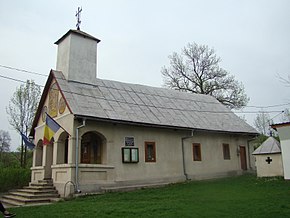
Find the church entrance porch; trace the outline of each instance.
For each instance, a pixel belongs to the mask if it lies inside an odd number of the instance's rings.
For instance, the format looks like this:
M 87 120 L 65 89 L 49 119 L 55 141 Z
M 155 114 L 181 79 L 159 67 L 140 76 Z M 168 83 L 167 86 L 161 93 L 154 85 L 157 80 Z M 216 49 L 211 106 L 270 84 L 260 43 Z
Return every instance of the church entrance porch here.
M 31 182 L 32 182 L 45 179 L 51 179 L 52 177 L 52 171 L 51 167 L 53 163 L 53 152 L 54 148 L 53 143 L 44 146 L 42 140 L 39 140 L 35 149 L 33 160 L 33 165 L 31 169 L 32 171 Z
M 105 137 L 95 132 L 87 132 L 82 136 L 81 143 L 81 158 L 80 163 L 85 164 L 102 164 L 105 160 L 106 142 Z
M 80 148 L 80 155 L 78 167 L 78 176 L 77 180 L 79 188 L 82 192 L 97 191 L 102 185 L 110 183 L 114 180 L 114 176 L 115 172 L 114 171 L 115 167 L 107 165 L 107 141 L 104 135 L 96 131 L 88 131 L 81 135 Z
M 52 177 L 52 171 L 51 167 L 53 163 L 53 146 L 54 148 L 53 144 L 48 145 L 44 146 L 44 154 L 45 154 L 44 158 L 43 162 L 44 160 L 44 179 L 51 179 Z
M 114 183 L 115 177 L 115 166 L 111 166 L 107 165 L 107 145 L 106 139 L 100 132 L 88 130 L 80 134 L 78 151 L 76 151 L 76 138 L 68 135 L 64 132 L 58 138 L 55 144 L 53 165 L 51 166 L 52 170 L 52 178 L 55 186 L 61 196 L 67 196 L 75 193 L 77 189 L 83 192 L 97 192 L 102 187 Z M 78 152 L 78 162 L 75 161 L 76 153 L 74 152 Z

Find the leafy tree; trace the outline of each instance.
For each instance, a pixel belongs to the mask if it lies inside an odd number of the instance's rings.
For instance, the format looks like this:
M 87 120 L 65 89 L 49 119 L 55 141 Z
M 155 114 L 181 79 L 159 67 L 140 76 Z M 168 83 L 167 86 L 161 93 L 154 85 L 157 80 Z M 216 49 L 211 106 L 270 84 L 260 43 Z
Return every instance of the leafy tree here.
M 258 113 L 254 121 L 254 125 L 255 127 L 258 131 L 259 132 L 263 135 L 268 136 L 270 135 L 270 130 L 269 132 L 270 126 L 270 118 L 269 114 L 263 111 L 259 112 L 261 113 Z
M 9 132 L 1 130 L 0 131 L 0 159 L 2 163 L 3 159 L 3 154 L 7 152 L 9 152 L 10 148 L 11 137 L 10 136 Z
M 227 71 L 223 69 L 219 66 L 221 59 L 216 56 L 214 49 L 211 49 L 207 46 L 203 45 L 199 45 L 195 43 L 189 44 L 183 48 L 181 54 L 175 52 L 169 56 L 171 66 L 162 68 L 161 72 L 163 76 L 165 86 L 166 86 L 172 89 L 189 92 L 214 96 L 217 100 L 231 109 L 239 109 L 247 105 L 249 99 L 245 93 L 243 84 L 235 80 L 234 76 L 229 75 Z
M 10 100 L 9 105 L 6 109 L 6 111 L 9 116 L 9 122 L 12 127 L 19 132 L 21 132 L 27 135 L 30 130 L 32 126 L 33 119 L 35 115 L 40 98 L 40 87 L 34 83 L 36 82 L 27 80 L 25 84 L 20 85 L 16 90 L 13 95 L 13 96 Z M 23 141 L 21 144 L 21 154 L 20 163 L 22 167 L 26 167 L 26 159 L 27 147 L 24 148 Z
M 10 150 L 10 145 L 11 139 L 10 135 L 8 131 L 0 130 L 0 165 L 2 168 L 3 164 L 3 163 L 7 162 L 7 154 Z

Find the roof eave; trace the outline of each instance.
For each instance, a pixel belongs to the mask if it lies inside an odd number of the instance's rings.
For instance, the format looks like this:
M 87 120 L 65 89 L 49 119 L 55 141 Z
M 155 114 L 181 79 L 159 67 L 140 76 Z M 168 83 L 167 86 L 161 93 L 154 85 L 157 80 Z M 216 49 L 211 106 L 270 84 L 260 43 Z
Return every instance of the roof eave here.
M 102 40 L 99 40 L 99 39 L 92 36 L 91 35 L 79 30 L 75 30 L 71 29 L 59 39 L 53 44 L 56 44 L 57 45 L 62 41 L 71 33 L 73 33 L 84 37 L 89 38 L 97 42 L 98 43 Z
M 273 129 L 277 130 L 277 128 L 285 127 L 286 126 L 290 126 L 290 122 L 287 122 L 283 123 L 279 123 L 270 125 Z
M 252 155 L 266 155 L 277 154 L 281 154 L 281 152 L 275 152 L 269 153 L 271 152 L 268 152 L 264 153 L 255 153 L 257 154 L 252 153 Z
M 259 135 L 259 133 L 249 132 L 240 132 L 228 131 L 216 130 L 204 129 L 187 127 L 168 125 L 163 125 L 148 123 L 141 122 L 137 122 L 121 120 L 104 118 L 88 116 L 85 115 L 75 114 L 74 113 L 75 119 L 84 119 L 97 121 L 109 123 L 120 124 L 130 125 L 146 127 L 160 128 L 178 130 L 192 130 L 202 132 L 221 133 L 219 134 L 226 133 L 235 134 L 239 135 L 252 136 L 254 137 Z

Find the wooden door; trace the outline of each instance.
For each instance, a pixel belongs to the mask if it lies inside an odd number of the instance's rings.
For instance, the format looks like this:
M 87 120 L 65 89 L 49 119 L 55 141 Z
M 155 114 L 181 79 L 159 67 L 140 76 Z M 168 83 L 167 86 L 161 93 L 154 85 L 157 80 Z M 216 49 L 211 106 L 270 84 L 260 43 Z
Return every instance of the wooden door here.
M 247 170 L 247 165 L 246 152 L 246 148 L 244 146 L 240 146 L 240 154 L 241 168 L 243 170 Z

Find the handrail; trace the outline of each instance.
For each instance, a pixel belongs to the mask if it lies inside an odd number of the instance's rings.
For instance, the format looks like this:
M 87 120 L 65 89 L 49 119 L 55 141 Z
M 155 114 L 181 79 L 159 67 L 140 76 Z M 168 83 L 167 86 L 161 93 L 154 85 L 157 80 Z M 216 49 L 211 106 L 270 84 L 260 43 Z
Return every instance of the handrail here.
M 64 190 L 64 197 L 66 197 L 65 193 L 66 195 L 66 188 L 67 184 L 72 183 L 74 187 L 74 192 L 77 193 L 76 188 L 76 186 L 74 182 L 73 181 L 69 181 L 65 183 Z

